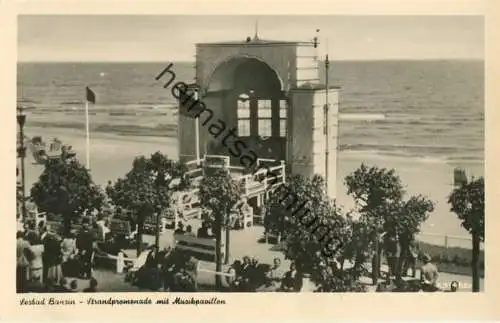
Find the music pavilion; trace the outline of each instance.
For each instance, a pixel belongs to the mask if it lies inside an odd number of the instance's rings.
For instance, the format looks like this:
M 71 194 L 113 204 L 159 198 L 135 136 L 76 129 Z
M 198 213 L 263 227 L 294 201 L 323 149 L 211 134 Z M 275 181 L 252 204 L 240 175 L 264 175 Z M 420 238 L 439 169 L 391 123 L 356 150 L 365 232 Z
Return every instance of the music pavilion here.
M 207 106 L 197 119 L 182 112 L 187 106 L 181 103 L 178 121 L 179 160 L 188 164 L 193 175 L 198 172 L 202 176 L 201 166 L 217 159 L 229 169 L 235 178 L 243 182 L 246 195 L 252 205 L 260 205 L 270 188 L 264 173 L 270 170 L 277 176 L 278 186 L 285 181 L 286 171 L 307 176 L 318 174 L 326 178 L 328 196 L 335 198 L 337 154 L 339 87 L 328 86 L 328 75 L 326 85 L 320 83 L 319 70 L 328 66 L 328 55 L 325 65 L 319 63 L 317 51 L 317 38 L 310 42 L 299 42 L 264 40 L 255 35 L 253 39 L 249 37 L 244 41 L 196 44 L 195 84 L 190 85 L 190 91 L 194 89 L 198 94 L 198 100 Z

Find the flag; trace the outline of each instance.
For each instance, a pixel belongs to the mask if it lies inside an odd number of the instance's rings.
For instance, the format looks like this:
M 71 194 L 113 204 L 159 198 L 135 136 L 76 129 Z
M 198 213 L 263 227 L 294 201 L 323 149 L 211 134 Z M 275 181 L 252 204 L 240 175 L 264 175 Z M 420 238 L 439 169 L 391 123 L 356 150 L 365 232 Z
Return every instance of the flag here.
M 203 102 L 198 99 L 198 94 L 196 88 L 191 87 L 187 89 L 181 89 L 179 94 L 179 111 L 180 115 L 187 116 L 192 118 L 196 118 L 205 111 L 206 108 Z
M 95 94 L 89 87 L 86 87 L 86 98 L 87 102 L 93 103 L 94 104 L 96 103 L 96 99 Z

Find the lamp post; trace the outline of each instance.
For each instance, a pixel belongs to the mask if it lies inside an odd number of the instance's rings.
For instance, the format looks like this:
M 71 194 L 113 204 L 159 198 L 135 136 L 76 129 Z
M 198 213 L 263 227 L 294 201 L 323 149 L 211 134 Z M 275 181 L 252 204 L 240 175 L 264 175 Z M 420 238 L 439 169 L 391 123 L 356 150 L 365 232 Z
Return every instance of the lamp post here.
M 20 142 L 17 147 L 17 157 L 20 158 L 21 164 L 21 181 L 22 203 L 22 218 L 24 222 L 27 216 L 26 211 L 26 204 L 25 181 L 25 162 L 26 148 L 24 142 L 24 127 L 26 119 L 26 115 L 24 114 L 24 110 L 22 106 L 17 106 L 17 122 L 19 126 L 19 130 Z

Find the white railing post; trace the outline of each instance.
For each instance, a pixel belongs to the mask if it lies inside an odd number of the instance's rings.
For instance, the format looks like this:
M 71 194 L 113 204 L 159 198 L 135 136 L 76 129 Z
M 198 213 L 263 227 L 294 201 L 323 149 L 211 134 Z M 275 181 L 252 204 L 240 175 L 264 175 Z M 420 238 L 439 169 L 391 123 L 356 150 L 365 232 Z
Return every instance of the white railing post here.
M 281 161 L 282 171 L 282 182 L 285 183 L 285 176 L 286 178 L 285 174 L 286 176 L 285 172 L 286 173 L 285 163 L 282 159 Z
M 123 273 L 124 267 L 124 256 L 123 252 L 119 252 L 117 257 L 116 260 L 116 270 L 118 274 L 119 274 Z

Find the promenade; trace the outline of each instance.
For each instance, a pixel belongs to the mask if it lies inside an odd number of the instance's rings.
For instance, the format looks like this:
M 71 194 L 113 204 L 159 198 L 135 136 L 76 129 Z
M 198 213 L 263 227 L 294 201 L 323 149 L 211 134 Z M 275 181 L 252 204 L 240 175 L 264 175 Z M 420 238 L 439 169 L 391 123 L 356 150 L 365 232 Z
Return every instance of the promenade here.
M 282 252 L 272 250 L 274 245 L 256 242 L 263 235 L 263 227 L 255 226 L 245 230 L 231 232 L 230 255 L 230 263 L 245 256 L 254 256 L 262 263 L 266 263 L 271 264 L 274 258 L 276 257 L 281 259 L 283 268 L 288 269 L 290 261 L 285 259 Z M 119 292 L 126 291 L 135 292 L 144 290 L 131 285 L 124 281 L 125 275 L 116 273 L 110 270 L 106 270 L 96 269 L 93 274 L 99 283 L 98 290 L 108 292 Z M 459 282 L 459 292 L 470 292 L 472 287 L 472 278 L 469 276 L 465 276 L 440 272 L 439 277 L 439 287 L 445 290 L 449 289 L 451 282 L 455 281 Z M 211 273 L 204 271 L 198 272 L 198 284 L 207 287 L 209 291 L 211 286 L 215 286 L 215 276 Z M 166 230 L 160 237 L 160 248 L 173 246 L 173 234 L 172 230 Z M 200 261 L 199 269 L 215 272 L 215 263 Z M 154 236 L 145 234 L 142 240 L 150 244 L 154 244 Z M 83 289 L 87 286 L 88 282 L 84 280 L 79 280 L 79 288 Z M 127 256 L 135 258 L 136 254 L 135 250 L 127 250 Z M 364 276 L 361 280 L 369 286 L 371 283 L 371 279 Z M 480 280 L 481 291 L 484 291 L 484 279 Z M 387 267 L 383 264 L 382 271 L 387 271 Z M 223 271 L 227 271 L 229 266 L 225 265 Z M 195 226 L 195 220 L 190 223 Z

